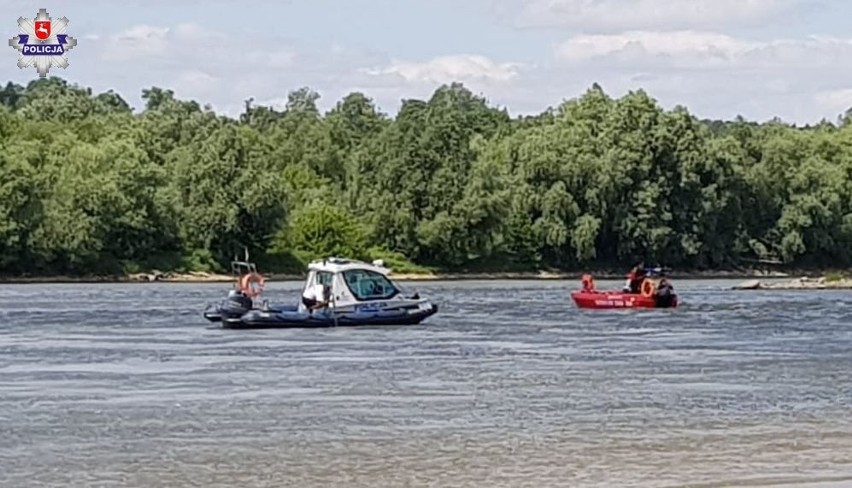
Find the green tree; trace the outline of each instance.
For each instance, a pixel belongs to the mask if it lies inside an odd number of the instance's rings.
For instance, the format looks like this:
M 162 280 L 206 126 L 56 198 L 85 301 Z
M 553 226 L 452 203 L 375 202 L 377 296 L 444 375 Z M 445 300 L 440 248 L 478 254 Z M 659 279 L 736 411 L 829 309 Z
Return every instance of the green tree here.
M 405 99 L 395 117 L 387 116 L 366 93 L 350 93 L 322 114 L 319 94 L 306 86 L 289 92 L 283 108 L 259 106 L 250 98 L 237 119 L 220 115 L 197 101 L 177 99 L 172 89 L 153 87 L 142 91 L 144 107 L 136 113 L 118 92 L 97 93 L 53 76 L 22 86 L 8 82 L 0 91 L 0 274 L 113 273 L 151 267 L 206 269 L 221 268 L 245 248 L 265 266 L 297 269 L 307 260 L 335 255 L 366 258 L 384 257 L 409 270 L 424 265 L 456 270 L 479 268 L 592 268 L 604 265 L 628 266 L 639 260 L 686 268 L 717 268 L 778 259 L 792 266 L 852 265 L 852 128 L 848 112 L 836 120 L 798 127 L 779 121 L 699 120 L 684 107 L 665 110 L 648 94 L 639 90 L 614 99 L 596 84 L 581 94 L 537 115 L 514 118 L 457 82 L 441 86 L 426 100 Z

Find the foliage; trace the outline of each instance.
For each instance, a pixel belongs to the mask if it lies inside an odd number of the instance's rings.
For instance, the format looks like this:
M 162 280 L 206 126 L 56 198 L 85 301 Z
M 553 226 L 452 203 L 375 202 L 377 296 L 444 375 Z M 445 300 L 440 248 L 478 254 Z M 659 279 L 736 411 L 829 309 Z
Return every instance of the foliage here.
M 281 229 L 273 242 L 272 251 L 279 253 L 290 251 L 304 263 L 326 257 L 349 257 L 364 260 L 367 256 L 367 233 L 363 226 L 346 210 L 321 201 L 304 207 L 297 212 L 288 226 Z
M 458 83 L 442 86 L 427 100 L 405 100 L 395 118 L 381 113 L 366 94 L 352 92 L 325 114 L 318 109 L 319 94 L 306 87 L 291 92 L 282 111 L 248 102 L 238 119 L 220 116 L 194 101 L 177 100 L 171 90 L 154 87 L 143 91 L 145 106 L 138 114 L 114 91 L 98 94 L 53 77 L 21 86 L 8 82 L 0 94 L 0 274 L 116 273 L 146 269 L 221 270 L 245 249 L 271 271 L 295 271 L 310 260 L 334 255 L 384 261 L 398 272 L 427 272 L 434 269 L 587 268 L 599 263 L 630 265 L 639 261 L 683 268 L 718 268 L 761 260 L 779 260 L 790 265 L 852 266 L 852 126 L 848 118 L 801 128 L 777 122 L 701 121 L 680 106 L 667 111 L 642 90 L 613 99 L 595 84 L 585 93 L 537 116 L 514 119 Z
M 825 276 L 825 281 L 829 283 L 832 283 L 844 281 L 846 279 L 843 274 L 837 272 L 833 272 L 828 274 Z

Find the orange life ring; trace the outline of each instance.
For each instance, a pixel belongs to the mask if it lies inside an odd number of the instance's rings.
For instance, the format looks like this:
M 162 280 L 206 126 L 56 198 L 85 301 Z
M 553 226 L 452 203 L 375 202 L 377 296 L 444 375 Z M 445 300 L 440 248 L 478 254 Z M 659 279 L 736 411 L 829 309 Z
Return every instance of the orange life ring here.
M 265 280 L 263 276 L 257 273 L 252 272 L 245 275 L 240 278 L 239 285 L 240 290 L 248 297 L 254 297 L 259 295 L 262 293 Z
M 645 278 L 641 286 L 641 295 L 647 298 L 653 296 L 656 291 L 656 285 L 655 281 L 649 278 Z
M 590 291 L 595 290 L 595 283 L 593 277 L 589 274 L 584 274 L 582 277 L 582 285 L 584 291 Z

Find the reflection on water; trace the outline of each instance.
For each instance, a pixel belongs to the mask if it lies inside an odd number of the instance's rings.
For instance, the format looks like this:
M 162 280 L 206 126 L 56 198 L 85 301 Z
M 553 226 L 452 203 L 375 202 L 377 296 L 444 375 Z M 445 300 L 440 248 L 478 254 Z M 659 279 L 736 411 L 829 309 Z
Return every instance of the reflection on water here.
M 676 282 L 686 304 L 680 309 L 660 311 L 579 311 L 566 297 L 574 282 L 485 282 L 416 284 L 416 288 L 437 298 L 442 311 L 421 326 L 353 329 L 230 331 L 213 327 L 199 316 L 206 302 L 220 297 L 227 285 L 144 284 L 134 285 L 3 285 L 0 295 L 0 486 L 41 486 L 485 486 L 852 486 L 852 294 L 845 292 L 727 292 L 728 282 Z M 270 298 L 296 301 L 300 283 L 284 283 L 269 287 Z

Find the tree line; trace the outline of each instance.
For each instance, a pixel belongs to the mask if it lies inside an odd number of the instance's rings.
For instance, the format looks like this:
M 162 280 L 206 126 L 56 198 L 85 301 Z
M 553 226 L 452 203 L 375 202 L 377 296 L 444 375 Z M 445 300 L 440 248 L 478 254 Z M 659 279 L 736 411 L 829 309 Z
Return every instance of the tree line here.
M 154 87 L 143 91 L 144 109 L 136 113 L 117 92 L 98 93 L 54 77 L 21 86 L 9 82 L 0 94 L 0 274 L 80 274 L 133 272 L 145 269 L 220 270 L 245 250 L 268 271 L 299 271 L 308 259 L 332 255 L 384 259 L 401 270 L 426 266 L 449 270 L 578 269 L 643 261 L 683 269 L 726 268 L 760 260 L 810 266 L 852 265 L 852 115 L 802 128 L 776 120 L 765 122 L 700 120 L 681 106 L 666 110 L 641 89 L 614 99 L 595 84 L 580 96 L 536 116 L 514 117 L 457 83 L 439 87 L 428 100 L 405 99 L 396 117 L 386 116 L 365 94 L 351 93 L 324 114 L 317 108 L 318 94 L 307 87 L 293 91 L 281 111 L 246 100 L 244 112 L 234 120 L 196 102 L 177 99 L 171 90 Z

